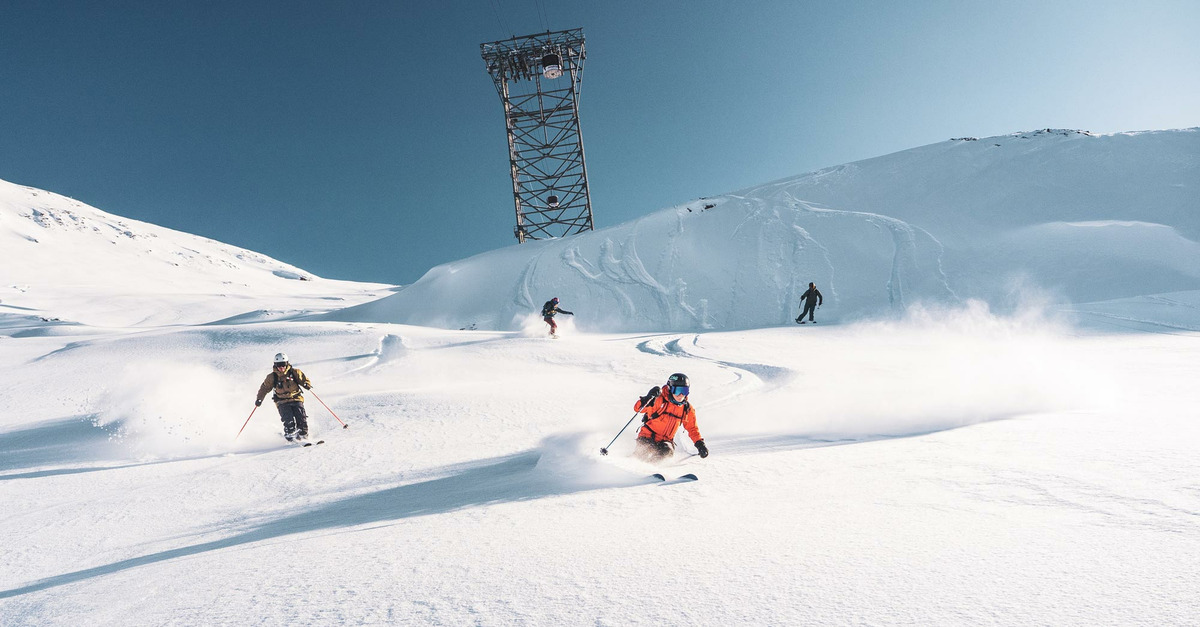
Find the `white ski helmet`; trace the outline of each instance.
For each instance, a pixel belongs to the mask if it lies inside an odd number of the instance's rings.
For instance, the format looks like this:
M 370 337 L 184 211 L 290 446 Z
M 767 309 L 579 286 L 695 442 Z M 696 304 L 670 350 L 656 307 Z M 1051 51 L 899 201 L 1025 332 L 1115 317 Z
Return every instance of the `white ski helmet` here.
M 289 360 L 286 354 L 282 352 L 280 352 L 275 355 L 274 360 L 276 364 L 284 363 L 285 364 L 289 362 Z

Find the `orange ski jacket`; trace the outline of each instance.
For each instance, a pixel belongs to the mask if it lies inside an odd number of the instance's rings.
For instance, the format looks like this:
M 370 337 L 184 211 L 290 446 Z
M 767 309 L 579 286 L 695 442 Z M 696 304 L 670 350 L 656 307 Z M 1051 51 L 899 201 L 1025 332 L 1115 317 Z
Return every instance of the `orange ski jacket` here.
M 637 436 L 650 438 L 655 442 L 673 440 L 680 426 L 684 427 L 693 443 L 702 439 L 696 423 L 695 411 L 687 401 L 682 404 L 676 404 L 668 399 L 669 392 L 665 391 L 652 400 L 644 407 L 640 398 L 635 402 L 634 408 L 636 412 L 643 412 L 648 416 Z

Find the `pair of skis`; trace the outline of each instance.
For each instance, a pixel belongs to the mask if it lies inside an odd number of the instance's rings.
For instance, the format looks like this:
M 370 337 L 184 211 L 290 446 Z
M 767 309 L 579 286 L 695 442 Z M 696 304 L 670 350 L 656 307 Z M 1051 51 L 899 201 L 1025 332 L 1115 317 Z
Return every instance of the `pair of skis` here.
M 692 473 L 685 474 L 672 479 L 667 479 L 662 473 L 655 473 L 649 476 L 650 481 L 662 484 L 673 484 L 694 481 L 698 481 L 698 476 Z

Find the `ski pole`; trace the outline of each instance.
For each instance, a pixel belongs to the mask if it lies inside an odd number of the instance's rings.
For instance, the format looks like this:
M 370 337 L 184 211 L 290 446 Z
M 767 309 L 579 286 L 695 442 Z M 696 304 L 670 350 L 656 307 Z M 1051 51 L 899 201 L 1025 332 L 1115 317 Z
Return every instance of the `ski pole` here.
M 315 398 L 329 411 L 338 422 L 342 424 L 343 428 L 344 429 L 348 428 L 348 424 L 344 423 L 320 398 L 311 388 L 308 388 L 308 391 L 312 393 Z
M 250 414 L 244 423 L 241 429 L 240 428 L 236 437 L 235 435 L 235 440 L 238 438 L 245 427 L 248 423 L 253 414 L 257 410 L 258 405 L 254 405 L 256 406 L 251 410 Z
M 611 447 L 612 445 L 621 434 L 633 421 L 637 417 L 640 412 L 636 412 L 626 424 L 618 433 L 613 439 L 608 446 L 600 449 L 601 455 L 608 455 L 608 447 Z

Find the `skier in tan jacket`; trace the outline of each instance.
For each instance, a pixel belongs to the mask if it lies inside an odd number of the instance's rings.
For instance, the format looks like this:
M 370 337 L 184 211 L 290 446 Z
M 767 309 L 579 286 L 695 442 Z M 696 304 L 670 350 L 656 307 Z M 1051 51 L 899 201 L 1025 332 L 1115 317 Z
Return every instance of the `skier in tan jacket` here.
M 302 389 L 311 389 L 312 384 L 303 372 L 292 367 L 285 353 L 277 353 L 275 357 L 272 371 L 264 380 L 258 391 L 255 403 L 256 407 L 261 405 L 267 393 L 275 390 L 272 399 L 275 403 L 284 427 L 284 437 L 289 441 L 305 442 L 308 437 L 307 415 L 305 410 Z

